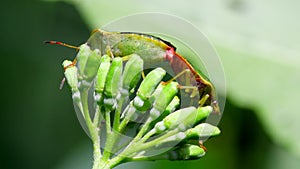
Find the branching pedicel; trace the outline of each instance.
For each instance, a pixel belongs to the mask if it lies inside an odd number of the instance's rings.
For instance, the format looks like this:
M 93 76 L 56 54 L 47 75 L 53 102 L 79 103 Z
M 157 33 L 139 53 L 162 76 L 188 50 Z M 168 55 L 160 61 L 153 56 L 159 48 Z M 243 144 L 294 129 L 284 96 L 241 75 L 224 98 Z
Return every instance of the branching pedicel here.
M 196 107 L 192 106 L 179 109 L 180 102 L 179 87 L 180 85 L 173 80 L 163 84 L 162 80 L 166 75 L 166 71 L 162 68 L 158 67 L 143 75 L 144 67 L 144 61 L 140 56 L 133 54 L 128 57 L 129 61 L 125 61 L 120 57 L 113 57 L 106 55 L 102 55 L 98 49 L 92 50 L 84 43 L 80 48 L 76 58 L 77 62 L 77 66 L 68 66 L 73 62 L 69 61 L 64 61 L 63 66 L 66 67 L 65 76 L 72 92 L 72 97 L 75 107 L 79 112 L 88 133 L 93 143 L 94 159 L 93 169 L 112 168 L 117 165 L 129 161 L 152 160 L 182 160 L 197 159 L 205 155 L 205 151 L 201 145 L 199 145 L 199 141 L 208 137 L 218 135 L 221 131 L 216 127 L 203 121 L 213 112 L 212 106 L 208 105 Z

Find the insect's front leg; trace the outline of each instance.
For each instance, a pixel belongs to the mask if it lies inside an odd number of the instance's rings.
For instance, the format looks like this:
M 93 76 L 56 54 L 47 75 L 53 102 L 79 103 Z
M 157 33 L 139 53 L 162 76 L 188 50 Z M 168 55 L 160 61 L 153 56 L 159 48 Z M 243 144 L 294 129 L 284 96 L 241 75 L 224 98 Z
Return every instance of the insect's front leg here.
M 105 50 L 106 54 L 112 58 L 112 60 L 115 56 L 113 52 L 113 50 L 111 46 L 109 45 L 107 45 Z M 123 62 L 126 61 L 127 61 L 133 56 L 137 54 L 131 54 L 129 55 L 121 56 Z
M 107 55 L 111 57 L 112 58 L 114 58 L 114 55 L 112 51 L 111 46 L 107 45 L 105 50 Z
M 192 93 L 190 94 L 190 98 L 193 98 L 197 95 L 198 89 L 196 86 L 189 85 L 191 86 L 185 86 L 179 85 L 178 87 L 179 89 L 183 89 L 186 91 L 184 92 L 190 93 L 188 92 Z M 191 90 L 191 92 L 189 91 Z
M 77 59 L 76 58 L 72 61 L 73 62 L 68 65 L 63 67 L 64 71 L 65 70 L 70 67 L 75 66 L 77 62 Z

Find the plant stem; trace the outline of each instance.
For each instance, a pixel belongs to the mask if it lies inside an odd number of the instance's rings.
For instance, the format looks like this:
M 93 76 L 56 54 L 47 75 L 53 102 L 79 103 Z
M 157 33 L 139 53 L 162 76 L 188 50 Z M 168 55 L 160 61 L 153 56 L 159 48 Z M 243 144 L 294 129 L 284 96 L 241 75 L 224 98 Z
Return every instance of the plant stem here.
M 121 96 L 120 100 L 118 100 L 118 102 L 114 117 L 114 121 L 113 128 L 115 131 L 119 131 L 120 119 L 121 110 L 123 105 L 124 99 L 125 99 L 124 96 Z
M 134 143 L 129 145 L 120 155 L 121 156 L 126 156 L 131 155 L 135 152 L 137 153 L 143 150 L 146 150 L 152 147 L 159 145 L 159 143 L 164 142 L 162 141 L 167 139 L 167 138 L 172 136 L 178 133 L 180 131 L 176 130 L 172 130 L 155 139 L 148 142 L 144 143 L 140 141 Z
M 119 125 L 118 131 L 121 133 L 123 132 L 126 126 L 136 111 L 136 109 L 134 108 L 129 108 L 128 110 L 127 108 L 127 112 L 125 109 L 125 112 L 122 112 L 126 115 L 125 116 Z M 127 105 L 132 107 L 133 106 L 129 104 L 133 104 L 131 103 L 128 104 L 130 105 Z
M 94 156 L 93 169 L 99 169 L 100 165 L 101 157 L 102 157 L 100 147 L 100 138 L 98 132 L 98 126 L 94 124 L 93 123 L 90 116 L 89 112 L 88 103 L 88 93 L 89 89 L 85 89 L 80 93 L 81 95 L 82 108 L 86 123 L 90 135 L 92 140 L 93 146 L 93 154 Z
M 151 130 L 143 136 L 139 141 L 139 142 L 143 143 L 148 140 L 151 136 L 155 134 L 155 130 Z
M 145 133 L 148 129 L 151 122 L 151 118 L 148 118 L 148 119 L 142 127 L 133 141 L 134 142 L 135 142 L 141 138 Z
M 102 157 L 104 161 L 107 161 L 109 158 L 111 154 L 111 151 L 110 153 L 112 146 L 113 148 L 112 139 L 111 123 L 110 116 L 110 110 L 106 110 L 105 114 L 106 128 L 106 137 L 105 148 L 103 153 L 103 157 Z

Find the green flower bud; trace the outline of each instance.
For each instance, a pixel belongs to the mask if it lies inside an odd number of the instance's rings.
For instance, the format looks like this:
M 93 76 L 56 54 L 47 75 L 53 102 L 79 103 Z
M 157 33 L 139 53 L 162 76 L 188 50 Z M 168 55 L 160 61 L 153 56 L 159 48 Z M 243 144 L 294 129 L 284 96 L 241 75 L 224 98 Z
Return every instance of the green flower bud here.
M 93 51 L 90 50 L 89 46 L 88 46 L 85 44 L 84 44 L 80 46 L 80 49 L 78 53 L 76 58 L 77 58 L 79 73 L 79 74 L 84 81 L 83 84 L 91 82 L 95 77 L 97 73 L 101 60 L 100 50 L 96 49 Z M 86 84 L 89 85 L 91 84 Z
M 151 102 L 148 100 L 143 100 L 138 96 L 136 96 L 133 101 L 133 104 L 135 108 L 141 112 L 145 112 L 146 111 L 149 109 L 150 109 L 151 105 Z
M 192 118 L 193 122 L 195 118 L 195 116 L 196 108 L 194 107 L 187 107 L 189 108 L 185 108 L 178 110 L 164 118 L 162 124 L 164 125 L 165 129 L 173 129 L 179 126 L 180 128 L 182 130 L 191 126 L 189 118 Z M 159 125 L 159 124 L 160 123 L 156 124 Z M 178 125 L 182 125 L 180 126 Z
M 156 160 L 182 160 L 197 159 L 203 157 L 206 153 L 204 149 L 196 145 L 186 144 L 180 147 L 178 146 L 172 149 L 161 154 L 158 154 L 153 156 L 149 156 L 141 155 L 141 153 L 138 154 L 132 158 L 128 159 L 128 161 L 134 161 L 147 160 L 151 161 Z M 158 151 L 157 149 L 156 151 Z
M 130 58 L 126 64 L 123 74 L 123 89 L 127 90 L 128 91 L 135 87 L 139 81 L 141 76 L 141 72 L 143 71 L 143 61 L 138 55 L 134 54 L 130 56 Z
M 172 100 L 177 93 L 178 91 L 178 83 L 174 82 L 171 82 L 164 86 L 161 92 L 156 96 L 156 100 L 154 102 L 153 107 L 150 111 L 150 116 L 152 120 L 153 120 L 159 117 L 164 110 L 165 112 L 165 110 Z
M 165 114 L 169 114 L 175 110 L 177 106 L 178 107 L 180 104 L 180 100 L 178 96 L 175 96 L 167 107 L 164 112 Z
M 137 92 L 137 96 L 135 98 L 133 103 L 136 108 L 141 111 L 144 111 L 150 108 L 151 104 L 149 101 L 149 99 L 164 76 L 165 76 L 166 72 L 164 69 L 160 68 L 156 68 L 149 73 L 147 75 L 143 81 L 142 82 Z
M 179 158 L 183 160 L 189 159 L 193 159 L 197 158 L 196 159 L 204 156 L 206 152 L 205 151 L 204 149 L 196 145 L 193 145 L 187 144 L 177 150 L 178 154 L 179 154 Z
M 110 110 L 115 109 L 117 105 L 117 101 L 116 98 L 119 92 L 119 89 L 121 84 L 120 82 L 123 65 L 122 58 L 118 57 L 113 59 L 109 70 L 107 75 L 105 84 L 104 93 L 106 97 L 105 97 L 103 102 L 105 107 Z
M 76 57 L 77 61 L 77 65 L 79 70 L 79 75 L 82 76 L 84 75 L 84 72 L 88 58 L 90 55 L 91 51 L 89 47 L 89 46 L 86 45 L 86 44 L 82 44 L 84 45 L 81 45 L 78 53 Z
M 197 109 L 197 113 L 195 121 L 197 122 L 195 123 L 197 123 L 202 120 L 208 117 L 209 115 L 213 110 L 214 109 L 210 106 L 206 106 L 204 107 L 200 107 Z
M 159 118 L 155 119 L 154 123 L 151 126 L 151 127 L 153 131 L 150 131 L 156 133 L 155 128 L 152 127 L 154 127 L 153 125 L 157 124 L 157 122 L 161 121 L 165 117 L 176 110 L 176 109 L 180 104 L 180 100 L 178 96 L 175 96 L 170 103 L 163 112 L 160 116 Z M 164 124 L 163 127 L 165 130 Z
M 194 138 L 207 137 L 219 135 L 221 131 L 220 131 L 218 127 L 212 125 L 207 123 L 202 123 L 198 125 L 197 126 L 186 131 L 187 138 L 192 138 L 190 137 Z
M 103 93 L 105 86 L 106 79 L 110 66 L 110 57 L 107 55 L 103 55 L 101 58 L 101 63 L 99 67 L 95 81 L 95 93 L 94 97 L 95 101 L 99 104 L 101 104 L 103 100 Z
M 98 70 L 97 75 L 95 82 L 95 89 L 96 93 L 102 93 L 104 89 L 107 75 L 111 64 L 110 61 L 110 57 L 107 55 L 103 55 L 101 58 L 101 63 Z
M 177 128 L 182 131 L 186 130 L 187 128 L 191 127 L 200 121 L 208 116 L 212 111 L 212 107 L 211 106 L 207 106 L 205 107 L 201 107 L 197 109 L 194 107 L 190 107 L 181 109 L 174 112 L 164 118 L 163 121 L 159 122 L 155 125 L 156 132 L 159 133 L 166 130 L 171 130 Z
M 77 67 L 73 66 L 69 66 L 73 63 L 71 61 L 65 60 L 62 65 L 63 65 L 64 68 L 66 68 L 64 72 L 67 82 L 71 89 L 72 93 L 72 97 L 73 101 L 77 103 L 81 100 L 80 95 L 80 93 L 78 87 L 78 71 Z
M 64 72 L 66 80 L 72 91 L 72 93 L 78 91 L 78 82 L 77 71 L 77 67 L 73 66 L 68 66 L 72 64 L 72 62 L 68 60 L 65 60 L 62 65 L 64 66 L 62 67 L 67 67 L 65 71 Z
M 143 100 L 145 100 L 149 98 L 152 94 L 157 86 L 161 81 L 164 76 L 165 76 L 166 72 L 165 70 L 159 67 L 153 70 L 149 73 L 147 75 L 141 84 L 137 92 L 137 95 Z
M 122 70 L 123 69 L 123 65 L 122 58 L 118 57 L 117 57 L 113 59 L 109 70 L 107 76 L 105 84 L 104 94 L 108 97 L 113 98 L 117 96 L 119 88 L 121 84 L 120 82 Z

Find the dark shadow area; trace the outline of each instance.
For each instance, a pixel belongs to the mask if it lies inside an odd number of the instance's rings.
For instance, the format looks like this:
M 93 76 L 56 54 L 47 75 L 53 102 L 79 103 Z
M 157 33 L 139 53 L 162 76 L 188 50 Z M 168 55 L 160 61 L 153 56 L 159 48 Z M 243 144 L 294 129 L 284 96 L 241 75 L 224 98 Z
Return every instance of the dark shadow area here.
M 1 24 L 0 29 L 1 45 L 0 49 L 1 61 L 0 72 L 1 70 L 1 102 L 0 125 L 1 130 L 0 149 L 0 168 L 12 168 L 32 169 L 51 168 L 57 164 L 73 147 L 83 141 L 89 142 L 77 119 L 73 106 L 69 90 L 66 85 L 62 91 L 59 90 L 59 84 L 63 76 L 63 70 L 61 64 L 64 59 L 68 59 L 72 60 L 75 57 L 76 51 L 71 49 L 53 45 L 47 45 L 42 42 L 45 40 L 59 40 L 76 45 L 83 43 L 89 36 L 89 31 L 76 10 L 70 5 L 63 3 L 53 3 L 37 1 L 2 1 L 0 9 Z

